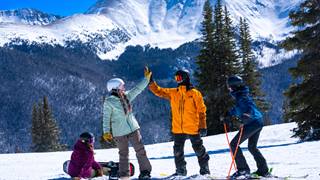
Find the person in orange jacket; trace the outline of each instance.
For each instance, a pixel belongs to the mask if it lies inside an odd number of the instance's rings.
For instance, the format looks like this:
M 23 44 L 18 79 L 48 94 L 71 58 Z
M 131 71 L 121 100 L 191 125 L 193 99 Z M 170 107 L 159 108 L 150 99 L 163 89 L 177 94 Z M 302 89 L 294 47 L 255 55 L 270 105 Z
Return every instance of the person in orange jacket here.
M 170 101 L 171 108 L 172 114 L 172 131 L 174 142 L 174 156 L 176 168 L 176 172 L 172 175 L 187 176 L 186 163 L 184 156 L 184 146 L 186 139 L 190 139 L 193 148 L 197 156 L 200 169 L 200 174 L 203 175 L 210 174 L 209 165 L 208 166 L 209 156 L 204 146 L 201 137 L 206 136 L 207 132 L 206 119 L 206 107 L 203 100 L 202 94 L 198 90 L 194 88 L 190 81 L 190 76 L 188 71 L 184 70 L 178 70 L 175 75 L 175 79 L 178 84 L 178 88 L 163 88 L 157 85 L 157 84 L 151 77 L 149 88 L 155 95 L 166 99 Z

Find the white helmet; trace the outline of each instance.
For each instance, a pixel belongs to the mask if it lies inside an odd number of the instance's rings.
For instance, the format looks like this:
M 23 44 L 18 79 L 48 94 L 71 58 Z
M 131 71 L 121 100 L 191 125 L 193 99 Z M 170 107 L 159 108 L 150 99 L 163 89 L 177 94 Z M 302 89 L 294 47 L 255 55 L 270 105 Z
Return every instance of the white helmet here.
M 113 89 L 119 89 L 121 85 L 124 85 L 125 84 L 123 80 L 119 78 L 112 78 L 114 79 L 110 79 L 107 83 L 107 88 L 109 92 Z

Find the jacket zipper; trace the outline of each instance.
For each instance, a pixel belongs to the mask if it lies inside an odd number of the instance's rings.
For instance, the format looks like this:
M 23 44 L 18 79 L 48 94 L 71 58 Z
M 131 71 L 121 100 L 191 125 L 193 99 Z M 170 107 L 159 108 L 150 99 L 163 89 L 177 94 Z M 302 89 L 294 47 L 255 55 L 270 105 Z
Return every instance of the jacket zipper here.
M 182 133 L 184 133 L 183 130 L 183 119 L 184 105 L 184 95 L 182 95 L 182 98 L 180 102 L 181 102 L 181 112 L 180 110 L 181 114 L 180 112 L 181 120 L 181 129 Z
M 181 127 L 180 128 L 182 132 L 182 127 L 181 123 L 182 125 L 181 120 L 182 120 L 181 117 L 181 99 L 179 99 L 179 107 L 180 121 L 180 125 Z

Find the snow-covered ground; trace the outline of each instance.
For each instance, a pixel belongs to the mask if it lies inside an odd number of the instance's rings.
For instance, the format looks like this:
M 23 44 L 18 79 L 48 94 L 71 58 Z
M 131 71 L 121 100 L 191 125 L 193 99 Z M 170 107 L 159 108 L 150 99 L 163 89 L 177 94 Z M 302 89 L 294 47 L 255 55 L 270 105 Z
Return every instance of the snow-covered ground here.
M 268 163 L 273 169 L 273 174 L 280 176 L 299 176 L 308 174 L 308 179 L 320 179 L 320 168 L 319 163 L 320 159 L 319 152 L 320 145 L 319 141 L 299 143 L 298 139 L 294 138 L 290 138 L 292 134 L 291 130 L 296 126 L 293 122 L 289 124 L 266 126 L 263 130 L 258 144 Z M 62 165 L 64 161 L 70 159 L 71 151 L 65 152 L 43 153 L 9 154 L 0 154 L 0 180 L 12 180 L 16 179 L 27 180 L 42 180 L 46 179 L 57 180 L 65 180 L 71 178 L 62 171 Z M 231 160 L 230 154 L 226 141 L 225 134 L 223 134 L 204 138 L 204 144 L 210 155 L 210 169 L 213 176 L 222 177 L 226 176 L 228 171 Z M 172 151 L 173 142 L 149 145 L 145 146 L 153 168 L 152 177 L 161 177 L 165 174 L 173 174 L 175 169 Z M 199 170 L 198 163 L 189 141 L 187 141 L 185 148 L 186 159 L 187 163 L 188 175 L 197 174 Z M 118 161 L 118 153 L 117 149 L 109 149 L 107 150 L 96 150 L 95 158 L 99 161 Z M 252 171 L 256 170 L 255 162 L 248 151 L 244 148 L 244 153 L 250 166 Z M 131 147 L 130 152 L 130 160 L 136 167 L 136 173 L 134 177 L 138 177 L 138 163 L 133 149 Z M 230 133 L 229 138 L 233 137 L 236 133 Z M 246 148 L 246 142 L 240 146 Z M 94 178 L 98 180 L 109 178 Z

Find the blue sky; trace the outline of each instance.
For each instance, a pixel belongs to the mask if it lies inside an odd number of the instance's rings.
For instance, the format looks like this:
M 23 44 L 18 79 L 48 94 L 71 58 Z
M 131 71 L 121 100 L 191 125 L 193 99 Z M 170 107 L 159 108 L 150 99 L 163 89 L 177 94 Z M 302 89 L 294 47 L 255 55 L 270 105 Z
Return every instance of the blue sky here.
M 6 10 L 24 8 L 34 8 L 42 11 L 48 13 L 65 16 L 70 15 L 77 13 L 81 13 L 86 11 L 90 7 L 95 4 L 96 0 L 0 0 L 0 10 Z

